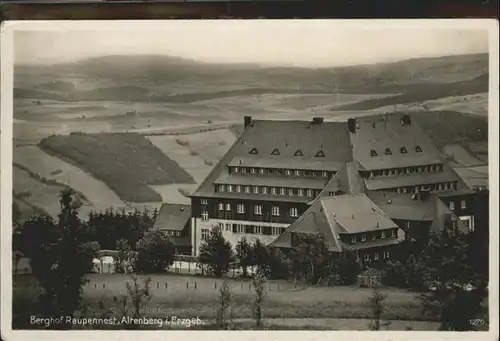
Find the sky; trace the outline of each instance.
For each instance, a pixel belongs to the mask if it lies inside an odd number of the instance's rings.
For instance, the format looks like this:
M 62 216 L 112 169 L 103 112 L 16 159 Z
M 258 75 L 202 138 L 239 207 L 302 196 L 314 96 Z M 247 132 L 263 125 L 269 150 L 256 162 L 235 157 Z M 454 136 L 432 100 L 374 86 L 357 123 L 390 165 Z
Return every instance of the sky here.
M 107 55 L 166 55 L 208 62 L 237 63 L 255 63 L 267 65 L 275 65 L 309 67 L 337 66 L 389 62 L 413 58 L 488 52 L 488 33 L 485 29 L 437 28 L 424 25 L 398 29 L 383 27 L 358 27 L 351 25 L 345 28 L 324 23 L 315 24 L 299 23 L 292 24 L 243 21 L 239 23 L 207 22 L 199 21 L 192 23 L 171 21 L 156 29 L 149 29 L 131 25 L 116 29 L 99 30 L 94 28 L 72 30 L 16 31 L 14 37 L 14 54 L 16 64 L 60 63 Z

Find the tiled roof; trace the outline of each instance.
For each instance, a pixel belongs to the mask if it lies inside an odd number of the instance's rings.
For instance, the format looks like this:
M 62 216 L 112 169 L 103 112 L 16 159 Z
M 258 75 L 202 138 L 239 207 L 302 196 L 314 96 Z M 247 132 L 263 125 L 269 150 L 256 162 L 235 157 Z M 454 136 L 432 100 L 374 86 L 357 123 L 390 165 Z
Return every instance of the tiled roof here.
M 182 231 L 189 220 L 191 216 L 191 206 L 187 205 L 171 204 L 163 204 L 161 207 L 157 217 L 154 224 L 153 228 L 158 229 L 173 230 Z
M 406 194 L 391 193 L 379 192 L 367 192 L 367 196 L 383 211 L 392 219 L 397 220 L 429 221 L 434 220 L 436 215 L 435 206 L 435 196 L 431 195 L 428 199 L 424 200 L 417 199 L 413 200 L 412 195 Z
M 402 125 L 401 122 L 402 115 L 392 114 L 385 117 L 380 115 L 357 118 L 356 122 L 358 127 L 355 133 L 350 134 L 354 157 L 364 169 L 380 169 L 392 167 L 402 167 L 429 164 L 440 162 L 439 152 L 434 146 L 432 142 L 419 126 L 414 121 L 409 125 Z M 406 147 L 407 153 L 401 154 L 401 148 Z M 391 151 L 392 155 L 385 155 L 386 148 Z M 371 150 L 375 150 L 378 156 L 371 156 Z M 421 148 L 422 152 L 416 152 L 417 146 Z
M 439 197 L 452 197 L 456 196 L 465 195 L 475 194 L 477 192 L 471 189 L 462 189 L 458 190 L 449 190 L 435 193 Z
M 321 204 L 327 217 L 334 220 L 344 230 L 338 232 L 357 233 L 394 228 L 398 227 L 379 207 L 364 194 L 353 194 L 351 195 L 346 195 L 321 198 Z
M 208 193 L 207 197 L 213 198 L 228 199 L 241 199 L 261 201 L 284 202 L 309 203 L 312 199 L 311 197 L 301 196 L 290 196 L 286 195 L 284 196 L 278 195 L 274 195 L 266 194 L 268 195 L 248 193 L 226 192 L 214 192 L 212 193 Z
M 398 238 L 394 239 L 380 239 L 373 241 L 367 241 L 362 243 L 348 244 L 341 242 L 343 247 L 344 248 L 350 250 L 360 250 L 370 248 L 381 247 L 393 245 L 400 243 L 404 238 L 405 237 L 401 238 L 399 235 Z M 404 236 L 404 232 L 401 230 L 399 230 L 402 235 Z
M 286 158 L 282 157 L 256 157 L 253 155 L 250 157 L 236 157 L 227 165 L 233 167 L 246 167 L 269 168 L 292 169 L 318 171 L 337 171 L 341 168 L 343 164 L 342 162 L 326 160 L 323 158 L 317 158 L 313 159 L 299 156 L 291 156 Z
M 429 173 L 418 173 L 387 177 L 382 177 L 371 179 L 365 179 L 365 185 L 368 190 L 376 190 L 409 186 L 423 185 L 456 181 L 460 180 L 458 176 L 454 173 L 443 169 L 443 172 Z
M 318 189 L 323 189 L 326 185 L 328 181 L 326 178 L 315 178 L 307 177 L 285 176 L 261 175 L 245 175 L 229 174 L 226 172 L 222 172 L 214 182 L 214 184 L 251 185 L 256 186 L 284 187 L 289 188 Z

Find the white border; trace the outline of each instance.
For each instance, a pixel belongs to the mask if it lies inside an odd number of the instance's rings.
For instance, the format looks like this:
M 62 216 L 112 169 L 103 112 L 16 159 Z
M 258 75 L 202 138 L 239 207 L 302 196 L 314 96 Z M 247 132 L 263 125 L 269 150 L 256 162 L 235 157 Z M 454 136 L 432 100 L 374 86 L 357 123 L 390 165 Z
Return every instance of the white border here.
M 146 338 L 150 340 L 188 340 L 192 339 L 215 340 L 231 340 L 236 337 L 241 341 L 252 340 L 323 340 L 330 338 L 337 340 L 438 340 L 498 340 L 498 210 L 494 208 L 498 206 L 498 127 L 499 101 L 498 56 L 499 22 L 492 19 L 428 19 L 408 20 L 251 20 L 239 21 L 235 20 L 191 21 L 183 20 L 163 21 L 24 21 L 2 22 L 1 29 L 1 192 L 1 261 L 0 265 L 1 293 L 1 337 L 6 340 L 87 340 L 91 338 L 130 340 Z M 169 331 L 163 332 L 139 331 L 11 331 L 12 269 L 11 244 L 12 162 L 13 76 L 13 31 L 114 30 L 131 30 L 138 31 L 191 29 L 201 27 L 211 27 L 215 25 L 224 26 L 229 30 L 233 27 L 250 27 L 254 25 L 267 25 L 270 29 L 286 25 L 303 26 L 314 26 L 326 29 L 390 29 L 394 30 L 409 29 L 466 29 L 475 30 L 480 29 L 489 31 L 490 62 L 489 71 L 489 154 L 490 220 L 490 293 L 489 298 L 490 320 L 490 331 L 469 333 L 443 332 L 424 332 L 410 331 L 406 332 L 304 331 L 226 331 L 222 332 L 210 331 Z

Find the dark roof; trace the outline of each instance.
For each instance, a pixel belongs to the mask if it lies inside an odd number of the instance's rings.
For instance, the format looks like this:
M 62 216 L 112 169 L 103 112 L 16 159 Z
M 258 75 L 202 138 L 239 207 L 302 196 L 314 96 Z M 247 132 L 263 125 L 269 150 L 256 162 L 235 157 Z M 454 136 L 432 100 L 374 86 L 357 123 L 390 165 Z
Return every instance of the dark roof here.
M 191 216 L 191 206 L 187 205 L 171 204 L 164 203 L 161 207 L 157 217 L 154 224 L 153 228 L 159 229 L 172 230 L 183 230 L 188 222 Z
M 295 188 L 312 189 L 323 189 L 326 185 L 328 181 L 327 179 L 318 177 L 317 178 L 307 177 L 285 176 L 263 175 L 247 175 L 229 174 L 226 172 L 222 172 L 213 184 L 247 185 L 277 187 Z
M 253 155 L 248 157 L 236 157 L 229 162 L 228 166 L 235 167 L 246 167 L 269 168 L 289 169 L 325 171 L 337 171 L 342 167 L 343 163 L 341 162 L 328 160 L 324 158 L 317 158 L 311 159 L 311 157 L 297 156 L 290 156 L 285 158 L 281 157 L 260 157 Z
M 304 196 L 274 195 L 266 194 L 267 195 L 259 194 L 248 193 L 226 192 L 214 192 L 207 195 L 211 198 L 230 199 L 241 199 L 261 201 L 284 202 L 309 203 L 313 198 Z
M 367 192 L 367 196 L 382 210 L 392 219 L 397 220 L 428 221 L 434 220 L 436 216 L 436 211 L 435 196 L 431 195 L 427 200 L 413 199 L 411 194 L 386 193 L 384 192 Z
M 445 198 L 443 197 L 452 197 L 456 196 L 467 195 L 476 194 L 477 192 L 471 189 L 465 189 L 453 190 L 449 190 L 435 193 L 439 197 Z
M 419 173 L 399 175 L 399 176 L 382 177 L 371 179 L 365 179 L 365 185 L 368 190 L 376 190 L 393 188 L 411 186 L 450 182 L 460 180 L 458 176 L 453 172 L 443 169 L 443 172 L 429 173 Z
M 351 136 L 354 157 L 364 169 L 381 169 L 393 167 L 402 167 L 431 164 L 442 162 L 438 151 L 434 146 L 432 142 L 420 127 L 414 121 L 409 125 L 402 125 L 401 122 L 402 115 L 394 114 L 383 116 L 369 116 L 356 119 L 356 123 L 359 128 Z M 387 148 L 391 150 L 392 155 L 384 155 Z M 406 147 L 407 153 L 401 153 L 401 147 Z M 376 150 L 377 156 L 371 156 L 371 150 Z M 421 148 L 422 152 L 416 152 L 417 145 Z
M 353 194 L 349 195 L 342 195 L 338 196 L 321 198 L 321 204 L 326 215 L 332 226 L 337 226 L 342 229 L 337 232 L 357 233 L 395 228 L 398 227 L 380 208 L 364 194 Z
M 265 158 L 270 158 L 274 149 L 280 149 L 280 155 L 272 156 L 278 160 L 286 160 L 298 157 L 293 155 L 298 149 L 302 150 L 304 163 L 308 160 L 315 162 L 321 158 L 321 162 L 343 162 L 352 160 L 352 154 L 346 122 L 324 122 L 320 124 L 311 124 L 307 121 L 281 121 L 255 120 L 247 128 L 213 169 L 192 195 L 196 197 L 208 197 L 214 194 L 213 184 L 233 159 L 259 156 Z M 315 156 L 320 149 L 326 156 L 319 158 Z M 248 153 L 255 147 L 258 153 L 252 156 Z

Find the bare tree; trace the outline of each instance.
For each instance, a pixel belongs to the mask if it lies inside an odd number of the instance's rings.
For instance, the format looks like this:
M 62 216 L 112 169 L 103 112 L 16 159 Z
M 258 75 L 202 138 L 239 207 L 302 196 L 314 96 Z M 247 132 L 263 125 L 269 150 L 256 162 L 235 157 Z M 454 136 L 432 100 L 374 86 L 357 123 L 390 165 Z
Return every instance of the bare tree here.
M 388 321 L 383 321 L 382 319 L 385 309 L 384 305 L 387 295 L 382 294 L 376 287 L 372 295 L 369 300 L 369 304 L 372 314 L 372 320 L 369 325 L 371 331 L 378 331 L 382 329 L 382 327 L 388 327 L 391 323 Z
M 263 305 L 265 297 L 267 294 L 265 287 L 266 279 L 261 273 L 257 273 L 254 278 L 252 282 L 253 287 L 255 291 L 255 299 L 253 303 L 252 309 L 257 328 L 262 328 L 263 312 Z
M 220 289 L 219 293 L 219 298 L 217 310 L 216 315 L 216 323 L 219 328 L 225 329 L 227 325 L 227 312 L 230 307 L 232 298 L 230 290 L 228 283 L 224 281 Z

